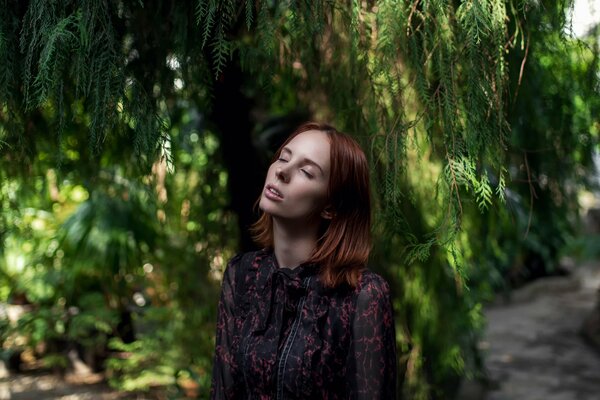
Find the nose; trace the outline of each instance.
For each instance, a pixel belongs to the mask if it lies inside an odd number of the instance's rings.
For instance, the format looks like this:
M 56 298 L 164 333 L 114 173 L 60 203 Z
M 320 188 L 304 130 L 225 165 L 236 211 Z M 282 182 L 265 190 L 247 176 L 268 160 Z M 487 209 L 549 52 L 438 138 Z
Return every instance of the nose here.
M 287 170 L 281 167 L 278 167 L 275 172 L 276 174 L 276 178 L 282 181 L 283 182 L 287 183 L 289 178 Z

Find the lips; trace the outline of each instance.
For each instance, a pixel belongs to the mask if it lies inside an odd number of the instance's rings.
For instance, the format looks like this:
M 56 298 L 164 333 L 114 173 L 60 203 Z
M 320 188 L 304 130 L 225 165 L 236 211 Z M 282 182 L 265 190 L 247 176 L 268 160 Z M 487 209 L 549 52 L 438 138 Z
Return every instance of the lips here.
M 269 198 L 275 200 L 282 200 L 284 196 L 281 193 L 274 185 L 268 184 L 265 188 L 265 195 Z

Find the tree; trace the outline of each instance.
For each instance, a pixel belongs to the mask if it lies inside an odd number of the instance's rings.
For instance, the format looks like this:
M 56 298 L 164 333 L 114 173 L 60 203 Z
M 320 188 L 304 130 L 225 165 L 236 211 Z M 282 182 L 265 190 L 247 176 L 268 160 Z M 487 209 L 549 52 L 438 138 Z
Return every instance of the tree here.
M 253 218 L 251 207 L 262 183 L 260 143 L 276 143 L 302 115 L 325 119 L 354 134 L 369 152 L 375 185 L 377 245 L 373 259 L 395 288 L 405 375 L 404 388 L 411 398 L 447 398 L 463 374 L 481 369 L 476 343 L 482 325 L 481 304 L 490 281 L 497 273 L 496 258 L 515 259 L 492 244 L 471 240 L 490 226 L 499 227 L 493 237 L 501 237 L 511 216 L 495 214 L 495 206 L 506 201 L 514 160 L 507 148 L 521 139 L 518 112 L 537 101 L 529 87 L 545 92 L 549 78 L 536 84 L 527 70 L 536 66 L 527 53 L 550 38 L 567 53 L 573 49 L 572 41 L 562 35 L 568 1 L 376 1 L 252 2 L 205 0 L 194 3 L 158 1 L 5 1 L 0 13 L 0 54 L 6 62 L 0 65 L 0 125 L 3 150 L 0 156 L 3 178 L 20 179 L 59 166 L 61 173 L 85 181 L 90 191 L 96 190 L 99 173 L 115 165 L 127 177 L 150 175 L 157 190 L 175 188 L 184 194 L 159 203 L 158 219 L 169 225 L 187 208 L 202 208 L 223 175 L 204 164 L 183 163 L 186 154 L 200 154 L 185 150 L 192 133 L 217 140 L 219 152 L 210 154 L 210 161 L 226 170 L 229 206 L 236 213 L 241 249 L 252 246 L 246 228 Z M 562 166 L 565 173 L 589 164 L 589 154 L 597 138 L 596 103 L 587 101 L 597 95 L 597 74 L 589 73 L 590 86 L 574 85 L 577 108 L 577 129 L 566 125 L 558 149 L 581 154 L 575 162 Z M 233 250 L 225 238 L 215 239 L 207 229 L 198 229 L 193 240 L 212 254 L 203 256 L 205 276 L 211 270 L 208 265 Z M 195 197 L 163 172 L 172 167 L 184 169 L 188 178 L 197 167 L 207 182 L 197 186 L 203 195 Z M 582 48 L 585 68 L 597 69 L 594 53 Z M 475 251 L 481 247 L 491 261 L 478 271 Z M 202 222 L 232 224 L 224 212 Z M 574 97 L 556 96 L 556 107 L 572 102 Z M 169 277 L 182 284 L 186 275 L 181 271 Z M 189 239 L 178 229 L 175 242 Z M 580 61 L 563 60 L 567 70 Z M 578 146 L 579 134 L 587 138 L 586 146 Z M 184 295 L 178 299 L 180 307 L 189 307 Z M 560 213 L 557 220 L 567 221 L 567 214 Z M 75 147 L 78 158 L 69 157 Z M 515 202 L 522 207 L 522 195 Z

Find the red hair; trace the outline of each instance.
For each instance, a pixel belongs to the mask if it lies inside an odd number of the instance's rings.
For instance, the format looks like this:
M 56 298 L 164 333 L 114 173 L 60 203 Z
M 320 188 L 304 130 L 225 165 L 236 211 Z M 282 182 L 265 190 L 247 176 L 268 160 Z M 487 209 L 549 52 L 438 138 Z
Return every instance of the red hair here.
M 279 158 L 282 149 L 298 134 L 311 130 L 323 131 L 330 139 L 330 176 L 327 194 L 329 203 L 333 210 L 333 218 L 329 220 L 323 219 L 320 229 L 316 248 L 308 262 L 321 266 L 320 277 L 325 287 L 334 287 L 346 283 L 352 287 L 356 287 L 362 269 L 366 267 L 371 247 L 371 222 L 370 189 L 368 164 L 365 154 L 357 142 L 348 135 L 338 131 L 330 125 L 312 122 L 308 122 L 297 128 L 286 140 L 276 152 L 273 161 Z M 260 245 L 267 248 L 273 248 L 273 232 L 272 217 L 264 212 L 251 228 L 255 241 Z

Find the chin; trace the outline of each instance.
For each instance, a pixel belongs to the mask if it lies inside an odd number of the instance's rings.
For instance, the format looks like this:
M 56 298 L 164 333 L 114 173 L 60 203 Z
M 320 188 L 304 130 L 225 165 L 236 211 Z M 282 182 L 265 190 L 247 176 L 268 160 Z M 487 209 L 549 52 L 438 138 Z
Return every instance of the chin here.
M 273 215 L 274 212 L 273 207 L 270 207 L 269 201 L 264 199 L 262 197 L 258 205 L 259 210 L 266 214 Z
M 260 211 L 266 212 L 266 208 L 269 206 L 265 207 L 265 205 L 266 201 L 263 194 L 258 204 L 258 207 Z

